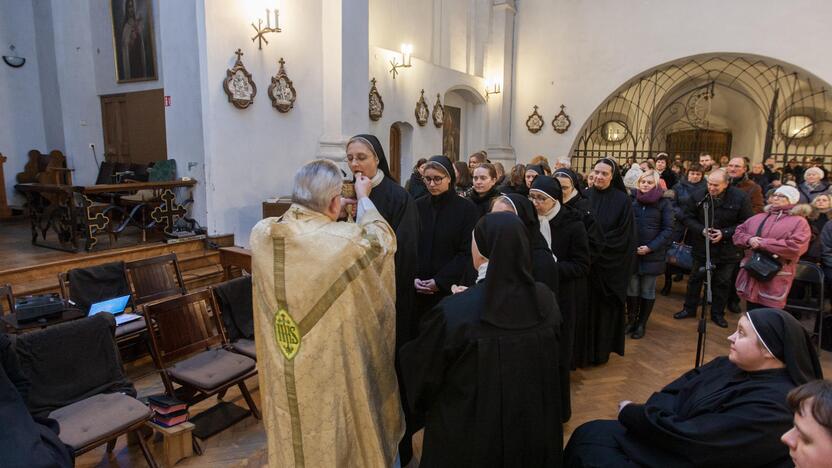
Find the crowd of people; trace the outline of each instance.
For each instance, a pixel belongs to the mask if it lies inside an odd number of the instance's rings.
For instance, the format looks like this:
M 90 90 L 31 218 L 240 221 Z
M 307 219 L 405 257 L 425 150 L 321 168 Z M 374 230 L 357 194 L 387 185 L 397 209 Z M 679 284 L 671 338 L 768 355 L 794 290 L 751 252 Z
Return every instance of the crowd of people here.
M 346 146 L 347 163 L 354 177 L 356 199 L 342 199 L 340 169 L 330 161 L 316 160 L 296 174 L 292 206 L 284 217 L 261 220 L 252 233 L 257 341 L 276 345 L 271 323 L 288 314 L 301 331 L 296 355 L 265 353 L 264 392 L 281 396 L 263 400 L 271 459 L 280 465 L 405 466 L 412 458 L 411 435 L 424 428 L 422 466 L 788 466 L 799 459 L 807 466 L 824 466 L 832 450 L 832 384 L 825 381 L 810 337 L 795 318 L 783 311 L 797 262 L 817 239 L 816 262 L 832 255 L 822 242 L 832 234 L 824 224 L 831 204 L 816 171 L 751 166 L 745 158 L 720 158 L 723 169 L 707 154 L 687 165 L 663 155 L 625 167 L 609 157 L 598 159 L 586 176 L 571 170 L 569 158 L 558 159 L 553 166 L 542 155 L 508 170 L 480 151 L 461 163 L 440 155 L 418 161 L 404 188 L 392 180 L 382 146 L 373 135 L 357 135 Z M 680 275 L 690 273 L 684 307 L 674 318 L 694 317 L 700 301 L 707 249 L 713 266 L 711 320 L 726 328 L 725 313 L 743 299 L 748 306 L 730 340 L 730 353 L 678 378 L 643 404 L 622 401 L 617 421 L 595 421 L 577 428 L 564 452 L 562 424 L 571 417 L 570 370 L 607 363 L 611 352 L 624 355 L 625 337 L 643 338 L 655 302 L 658 278 L 665 274 L 665 288 Z M 666 267 L 666 251 L 674 240 L 692 245 L 693 269 L 689 272 Z M 755 268 L 761 257 L 780 265 L 773 277 L 761 278 Z M 298 401 L 301 387 L 315 392 L 317 400 Z M 341 223 L 351 209 L 357 212 L 354 223 Z M 799 173 L 793 185 L 784 175 Z

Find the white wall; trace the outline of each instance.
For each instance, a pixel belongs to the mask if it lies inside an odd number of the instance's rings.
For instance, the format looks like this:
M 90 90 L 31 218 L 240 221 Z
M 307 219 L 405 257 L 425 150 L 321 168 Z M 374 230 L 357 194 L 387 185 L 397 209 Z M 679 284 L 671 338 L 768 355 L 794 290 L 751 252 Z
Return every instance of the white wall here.
M 47 152 L 41 100 L 37 47 L 32 3 L 15 0 L 0 0 L 0 51 L 0 55 L 10 55 L 9 45 L 14 43 L 17 55 L 26 58 L 25 66 L 13 69 L 0 61 L 0 153 L 8 157 L 4 167 L 6 193 L 10 203 L 22 205 L 23 199 L 14 193 L 15 175 L 23 170 L 29 149 L 37 149 Z
M 629 79 L 660 64 L 689 56 L 706 53 L 729 52 L 761 55 L 794 65 L 812 73 L 832 84 L 832 61 L 827 60 L 822 45 L 832 43 L 832 31 L 828 26 L 828 19 L 832 13 L 832 3 L 809 0 L 737 0 L 730 2 L 715 0 L 646 0 L 622 3 L 610 0 L 579 2 L 568 0 L 519 0 L 517 6 L 514 77 L 515 81 L 511 141 L 516 151 L 518 161 L 524 162 L 539 153 L 552 157 L 566 155 L 583 124 L 606 98 Z M 549 124 L 563 102 L 572 121 L 571 129 L 563 135 L 556 134 Z M 524 124 L 534 105 L 539 105 L 548 126 L 536 135 L 529 133 Z

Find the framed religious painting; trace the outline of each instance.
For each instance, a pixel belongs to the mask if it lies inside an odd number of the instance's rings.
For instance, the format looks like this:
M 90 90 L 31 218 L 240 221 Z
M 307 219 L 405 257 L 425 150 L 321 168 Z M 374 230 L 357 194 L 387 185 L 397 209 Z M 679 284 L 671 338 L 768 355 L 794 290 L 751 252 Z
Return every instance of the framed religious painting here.
M 538 107 L 536 104 L 533 108 L 533 113 L 529 115 L 526 121 L 527 130 L 534 134 L 538 133 L 542 129 L 545 124 L 544 120 L 542 115 L 538 113 Z
M 271 78 L 271 84 L 268 89 L 268 94 L 272 102 L 272 106 L 282 113 L 286 113 L 293 108 L 294 103 L 296 99 L 296 92 L 291 79 L 289 79 L 285 71 L 285 60 L 281 57 L 278 63 L 280 65 L 278 73 Z
M 445 105 L 444 108 L 443 136 L 443 154 L 454 162 L 459 160 L 461 128 L 461 108 Z
M 157 72 L 153 26 L 152 0 L 110 0 L 113 36 L 113 46 L 116 71 L 116 79 L 118 83 L 157 80 Z
M 441 95 L 437 92 L 437 99 L 434 105 L 432 114 L 432 118 L 435 126 L 438 128 L 442 127 L 444 122 L 444 107 L 441 102 Z
M 427 104 L 424 97 L 424 90 L 422 88 L 420 97 L 416 105 L 414 113 L 415 113 L 416 120 L 419 126 L 425 126 L 427 123 L 429 115 Z
M 384 104 L 381 96 L 377 89 L 376 84 L 376 80 L 374 77 L 371 81 L 371 88 L 369 94 L 369 116 L 372 121 L 378 121 L 382 117 L 384 109 Z
M 223 89 L 227 95 L 229 101 L 236 107 L 242 109 L 246 109 L 252 104 L 257 91 L 251 75 L 246 69 L 241 60 L 243 54 L 240 48 L 235 53 L 237 57 L 234 67 L 227 69 L 225 80 L 223 82 Z
M 568 130 L 571 125 L 571 120 L 564 110 L 566 105 L 560 105 L 560 111 L 555 117 L 552 122 L 552 126 L 557 133 L 562 134 Z

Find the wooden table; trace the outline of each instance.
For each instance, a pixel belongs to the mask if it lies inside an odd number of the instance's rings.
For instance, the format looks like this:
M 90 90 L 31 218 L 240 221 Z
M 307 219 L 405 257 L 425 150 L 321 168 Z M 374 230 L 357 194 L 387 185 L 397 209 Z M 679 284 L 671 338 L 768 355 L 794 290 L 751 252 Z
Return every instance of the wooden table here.
M 0 319 L 10 332 L 14 334 L 41 328 L 45 328 L 49 326 L 82 318 L 87 316 L 86 312 L 80 309 L 74 308 L 66 308 L 60 314 L 50 318 L 43 318 L 36 320 L 20 323 L 17 319 L 17 313 L 10 313 L 2 316 Z
M 251 262 L 251 251 L 243 248 L 234 246 L 235 247 L 223 247 L 219 249 L 220 256 L 220 260 L 224 273 L 224 281 L 231 279 L 231 267 L 237 267 L 250 273 L 252 272 Z

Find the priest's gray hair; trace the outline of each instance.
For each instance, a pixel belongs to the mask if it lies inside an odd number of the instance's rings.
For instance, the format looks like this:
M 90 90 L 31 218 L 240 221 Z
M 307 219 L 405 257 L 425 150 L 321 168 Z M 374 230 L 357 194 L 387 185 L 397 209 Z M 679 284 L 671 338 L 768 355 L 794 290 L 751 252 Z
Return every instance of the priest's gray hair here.
M 294 185 L 292 195 L 292 202 L 296 203 L 318 212 L 325 213 L 333 197 L 341 193 L 343 183 L 341 171 L 335 163 L 329 160 L 318 159 L 304 165 L 299 169 L 294 178 Z

